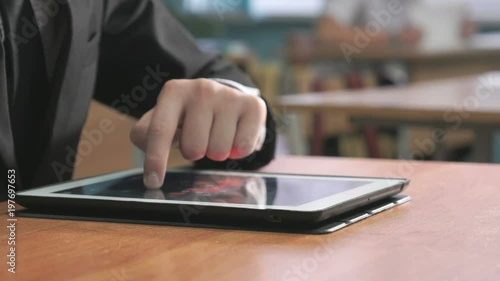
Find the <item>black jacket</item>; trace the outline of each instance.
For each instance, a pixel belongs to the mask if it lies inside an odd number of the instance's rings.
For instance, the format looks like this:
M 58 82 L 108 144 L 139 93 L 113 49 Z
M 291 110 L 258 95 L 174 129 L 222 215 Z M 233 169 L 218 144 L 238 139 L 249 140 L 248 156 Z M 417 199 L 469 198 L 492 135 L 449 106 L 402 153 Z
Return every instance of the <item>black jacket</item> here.
M 76 151 L 80 135 L 92 98 L 135 117 L 139 117 L 155 105 L 156 98 L 165 81 L 176 78 L 190 78 L 211 77 L 229 79 L 251 87 L 251 81 L 234 66 L 224 61 L 220 56 L 201 52 L 193 39 L 168 11 L 160 0 L 29 0 L 35 14 L 34 22 L 39 28 L 49 83 L 46 120 L 41 128 L 29 128 L 42 131 L 44 136 L 39 142 L 42 158 L 37 162 L 31 179 L 23 179 L 23 171 L 17 171 L 19 188 L 29 188 L 71 179 L 74 159 L 68 156 L 68 147 Z M 10 120 L 9 97 L 2 72 L 9 53 L 3 61 L 0 54 L 0 167 L 6 183 L 7 169 L 17 169 L 11 125 L 15 126 L 17 120 Z M 274 156 L 275 142 L 275 130 L 271 112 L 268 107 L 267 136 L 263 150 L 245 159 L 227 162 L 213 162 L 205 158 L 197 163 L 201 168 L 236 169 L 256 169 L 270 162 Z M 124 96 L 137 99 L 132 103 L 124 102 Z M 2 34 L 3 41 L 11 39 L 8 35 Z M 2 186 L 2 200 L 6 195 Z

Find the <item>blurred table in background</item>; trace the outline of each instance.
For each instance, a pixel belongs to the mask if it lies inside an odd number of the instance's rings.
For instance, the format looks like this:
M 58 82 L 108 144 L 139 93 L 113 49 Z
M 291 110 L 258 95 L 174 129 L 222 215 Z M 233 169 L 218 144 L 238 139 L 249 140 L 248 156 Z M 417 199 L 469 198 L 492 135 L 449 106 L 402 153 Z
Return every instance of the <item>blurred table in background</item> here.
M 353 53 L 350 57 L 353 62 L 378 62 L 392 60 L 397 60 L 405 62 L 408 66 L 410 73 L 411 81 L 416 82 L 454 77 L 467 75 L 478 74 L 489 71 L 500 69 L 500 34 L 495 33 L 491 34 L 479 34 L 472 37 L 464 47 L 449 49 L 423 50 L 416 48 L 402 48 L 372 47 L 360 48 L 359 52 Z M 287 56 L 287 61 L 293 66 L 299 67 L 308 65 L 318 61 L 347 62 L 346 58 L 340 48 L 340 43 L 334 43 L 330 44 L 320 43 L 314 38 L 305 36 L 297 36 L 294 40 L 292 37 L 290 47 L 286 52 Z
M 378 63 L 386 61 L 397 61 L 402 62 L 406 65 L 409 72 L 410 83 L 481 74 L 490 71 L 500 70 L 500 33 L 494 33 L 478 34 L 469 39 L 466 45 L 451 49 L 445 49 L 423 50 L 415 48 L 402 48 L 377 47 L 369 45 L 365 48 L 360 48 L 350 56 L 351 64 L 347 60 L 340 48 L 340 43 L 320 43 L 311 33 L 293 32 L 290 38 L 286 54 L 288 88 L 283 91 L 287 93 L 300 93 L 305 94 L 318 91 L 323 92 L 329 91 L 333 92 L 351 88 L 349 76 L 353 74 L 359 78 L 362 87 L 372 88 L 377 86 L 377 73 L 375 69 Z M 302 114 L 298 117 L 300 125 L 294 131 L 301 130 L 308 136 L 315 138 L 314 134 L 317 123 L 311 122 L 312 118 L 322 124 L 325 136 L 337 138 L 346 143 L 345 136 L 352 136 L 354 128 L 348 121 L 350 117 L 346 113 L 330 112 L 326 114 Z M 453 149 L 462 150 L 470 144 L 472 139 L 472 132 L 468 130 L 459 130 L 450 134 Z M 355 142 L 347 141 L 353 144 L 349 150 L 339 155 L 345 156 L 365 157 L 370 155 L 363 144 L 369 140 L 363 140 L 361 136 L 354 135 Z M 292 146 L 292 154 L 303 154 L 300 152 L 309 150 L 308 142 L 304 139 L 291 140 L 299 145 Z M 384 144 L 383 157 L 392 157 L 395 151 L 389 148 L 394 146 L 390 137 L 384 136 L 383 140 Z M 432 134 L 428 129 L 414 127 L 408 136 L 425 135 Z M 313 142 L 312 147 L 316 155 L 324 155 L 324 151 L 318 144 Z M 315 87 L 319 80 L 322 86 L 319 90 Z M 324 69 L 328 65 L 332 66 Z
M 491 73 L 480 76 L 472 76 L 429 82 L 416 83 L 406 87 L 394 87 L 357 90 L 340 91 L 329 93 L 319 93 L 288 95 L 281 97 L 275 105 L 286 111 L 298 112 L 347 114 L 352 122 L 359 124 L 368 124 L 400 128 L 406 126 L 420 126 L 433 128 L 432 135 L 417 139 L 413 142 L 406 131 L 399 141 L 399 156 L 408 160 L 411 155 L 436 152 L 438 159 L 443 158 L 439 155 L 441 146 L 447 142 L 447 132 L 452 132 L 464 128 L 472 129 L 475 133 L 474 150 L 474 160 L 480 162 L 491 162 L 493 157 L 493 146 L 494 132 L 499 129 L 500 119 L 500 75 Z

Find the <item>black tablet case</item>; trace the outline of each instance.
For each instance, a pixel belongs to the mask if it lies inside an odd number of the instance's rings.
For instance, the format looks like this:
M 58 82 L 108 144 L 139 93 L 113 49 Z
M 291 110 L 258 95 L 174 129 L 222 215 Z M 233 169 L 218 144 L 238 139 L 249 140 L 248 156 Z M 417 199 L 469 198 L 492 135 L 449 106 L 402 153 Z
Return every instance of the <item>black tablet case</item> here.
M 397 195 L 371 204 L 344 214 L 313 225 L 295 225 L 267 222 L 263 220 L 258 222 L 254 221 L 250 222 L 241 220 L 237 221 L 228 221 L 217 219 L 209 220 L 205 219 L 197 219 L 195 215 L 187 222 L 183 217 L 170 217 L 167 219 L 164 217 L 145 217 L 139 213 L 115 213 L 99 212 L 90 210 L 82 211 L 55 210 L 39 209 L 29 209 L 17 212 L 17 216 L 23 217 L 88 221 L 139 224 L 158 225 L 188 227 L 211 228 L 238 230 L 259 231 L 291 233 L 312 234 L 326 234 L 331 233 L 382 212 L 411 201 L 411 196 Z

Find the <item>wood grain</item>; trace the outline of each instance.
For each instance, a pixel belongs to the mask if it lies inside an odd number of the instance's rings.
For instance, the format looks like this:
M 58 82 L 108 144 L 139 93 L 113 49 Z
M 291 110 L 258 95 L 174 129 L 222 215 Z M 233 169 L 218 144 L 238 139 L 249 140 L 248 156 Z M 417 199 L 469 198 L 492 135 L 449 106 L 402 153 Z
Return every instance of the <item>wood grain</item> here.
M 20 218 L 17 227 L 17 246 L 18 266 L 16 275 L 7 274 L 4 262 L 0 274 L 0 280 L 90 280 L 94 281 L 163 280 L 418 280 L 487 280 L 496 281 L 500 275 L 500 166 L 479 164 L 431 163 L 384 160 L 325 158 L 279 158 L 263 171 L 278 172 L 339 175 L 409 177 L 412 181 L 407 193 L 415 199 L 410 203 L 378 215 L 333 234 L 320 236 L 186 228 Z M 6 253 L 6 234 L 4 229 L 0 237 L 2 253 Z M 2 220 L 5 224 L 6 204 L 1 206 Z

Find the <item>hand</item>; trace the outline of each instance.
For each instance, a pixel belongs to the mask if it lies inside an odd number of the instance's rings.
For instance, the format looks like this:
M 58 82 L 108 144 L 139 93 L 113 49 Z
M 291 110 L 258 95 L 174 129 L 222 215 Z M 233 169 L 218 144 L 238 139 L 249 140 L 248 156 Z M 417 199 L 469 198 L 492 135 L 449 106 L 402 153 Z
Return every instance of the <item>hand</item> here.
M 240 159 L 250 155 L 261 147 L 265 137 L 262 133 L 266 121 L 267 113 L 265 102 L 259 97 L 247 94 L 214 81 L 206 79 L 194 80 L 171 80 L 165 84 L 158 98 L 156 106 L 142 117 L 131 131 L 131 140 L 135 145 L 146 153 L 144 168 L 144 183 L 149 188 L 160 188 L 163 184 L 170 150 L 173 143 L 178 140 L 182 156 L 189 160 L 194 161 L 207 157 L 215 161 L 223 161 L 227 159 Z
M 422 37 L 422 31 L 414 27 L 408 27 L 400 32 L 399 36 L 400 42 L 404 43 L 402 44 L 413 45 L 419 43 Z

